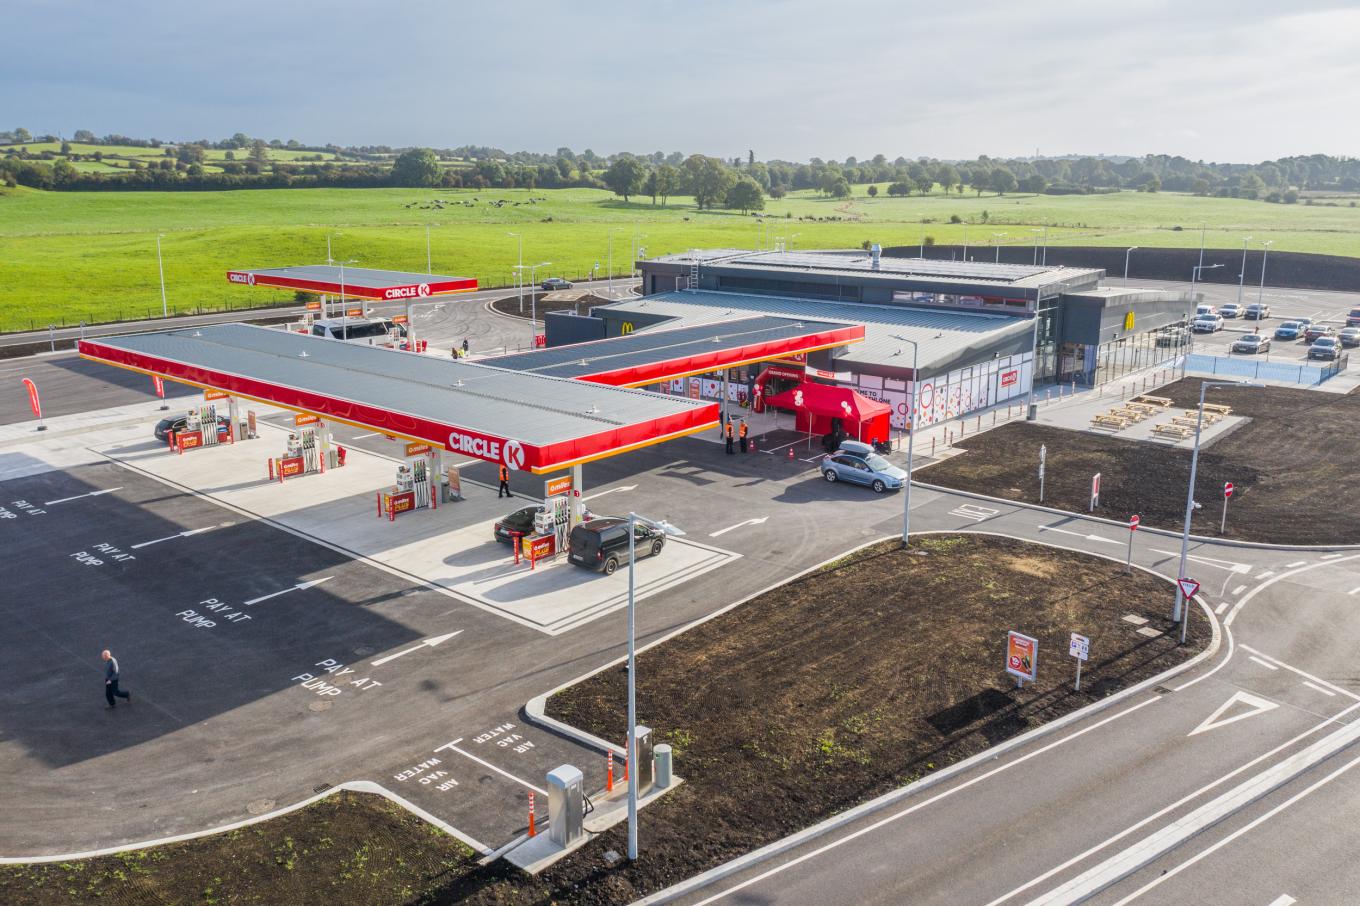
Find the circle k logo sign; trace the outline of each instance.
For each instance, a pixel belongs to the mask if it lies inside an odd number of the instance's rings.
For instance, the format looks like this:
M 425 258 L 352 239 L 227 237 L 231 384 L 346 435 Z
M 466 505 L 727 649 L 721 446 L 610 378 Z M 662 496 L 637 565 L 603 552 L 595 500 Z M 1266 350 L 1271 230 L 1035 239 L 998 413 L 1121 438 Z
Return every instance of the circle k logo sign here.
M 512 440 L 507 440 L 503 446 L 503 458 L 506 465 L 511 469 L 522 470 L 524 466 L 524 451 L 522 446 L 518 441 Z

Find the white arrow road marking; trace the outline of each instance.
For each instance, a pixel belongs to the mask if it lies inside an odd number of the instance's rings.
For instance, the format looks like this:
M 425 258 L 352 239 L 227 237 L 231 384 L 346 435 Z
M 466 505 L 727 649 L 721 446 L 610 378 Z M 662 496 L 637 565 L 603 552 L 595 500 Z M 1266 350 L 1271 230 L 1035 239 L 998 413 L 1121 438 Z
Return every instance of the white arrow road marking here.
M 1187 559 L 1208 566 L 1229 571 L 1235 573 L 1248 573 L 1251 569 L 1251 565 L 1224 560 L 1194 555 L 1187 555 Z M 1152 549 L 1153 552 L 1179 557 L 1179 552 L 1157 549 Z
M 582 498 L 583 502 L 593 500 L 611 493 L 618 492 L 626 492 L 635 490 L 637 485 L 623 486 L 608 489 L 597 493 L 587 497 Z
M 243 606 L 248 606 L 297 590 L 304 590 L 320 584 L 334 577 L 332 576 L 327 576 L 319 579 L 300 583 L 285 589 L 243 602 Z
M 1278 703 L 1238 690 L 1222 705 L 1186 736 L 1192 736 L 1270 711 L 1278 707 Z M 1239 702 L 1253 709 L 1222 719 L 1223 714 Z
M 132 545 L 130 549 L 138 549 L 155 544 L 174 539 L 194 536 L 200 534 L 220 528 L 232 526 L 235 522 L 225 522 L 215 526 L 210 526 L 198 529 L 185 531 L 146 542 Z
M 711 533 L 708 536 L 712 538 L 720 536 L 736 529 L 750 525 L 757 525 L 765 523 L 769 517 L 766 516 L 747 520 Z
M 549 792 L 505 771 L 500 768 L 469 753 L 462 749 L 458 748 L 456 744 L 462 741 L 461 737 L 436 749 L 436 752 L 446 749 L 450 749 L 495 772 L 538 793 L 547 796 Z
M 1050 526 L 1038 526 L 1040 531 L 1050 531 L 1075 536 L 1090 541 L 1094 541 L 1107 543 L 1122 546 L 1127 542 L 1107 538 L 1091 534 L 1086 534 L 1071 531 Z
M 121 487 L 96 491 L 74 496 L 46 502 L 44 506 L 50 506 L 75 500 L 107 494 L 121 489 Z
M 371 666 L 379 666 L 403 656 L 426 647 L 434 647 L 460 634 L 463 630 L 459 630 L 451 633 L 423 640 L 415 646 L 371 662 Z

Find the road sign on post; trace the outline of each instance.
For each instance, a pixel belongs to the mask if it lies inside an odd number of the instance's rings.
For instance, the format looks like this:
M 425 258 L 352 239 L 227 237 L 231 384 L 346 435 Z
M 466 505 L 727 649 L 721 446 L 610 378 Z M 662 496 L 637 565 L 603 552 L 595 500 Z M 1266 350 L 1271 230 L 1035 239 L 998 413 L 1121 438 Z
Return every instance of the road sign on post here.
M 1090 510 L 1093 512 L 1099 501 L 1101 477 L 1101 473 L 1096 473 L 1093 477 L 1091 487 Z
M 1037 640 L 1014 631 L 1009 631 L 1007 641 L 1007 652 L 1006 671 L 1017 678 L 1017 687 L 1022 687 L 1025 680 L 1033 682 L 1037 674 Z
M 1044 498 L 1044 486 L 1046 458 L 1046 445 L 1041 445 L 1039 456 L 1039 469 L 1038 473 L 1039 481 L 1039 502 L 1042 503 Z
M 1226 527 L 1226 516 L 1228 508 L 1228 501 L 1233 496 L 1234 486 L 1232 482 L 1225 482 L 1223 489 L 1223 509 L 1220 530 L 1220 534 L 1224 534 Z
M 1177 583 L 1182 593 L 1187 600 L 1191 598 L 1197 593 L 1200 588 L 1200 583 L 1188 577 L 1179 579 Z
M 1125 572 L 1131 574 L 1131 561 L 1134 535 L 1139 527 L 1140 521 L 1139 515 L 1135 514 L 1129 518 L 1129 533 Z
M 1088 659 L 1089 653 L 1089 638 L 1073 632 L 1070 637 L 1069 655 L 1077 659 L 1075 691 L 1080 691 L 1080 683 L 1082 663 Z

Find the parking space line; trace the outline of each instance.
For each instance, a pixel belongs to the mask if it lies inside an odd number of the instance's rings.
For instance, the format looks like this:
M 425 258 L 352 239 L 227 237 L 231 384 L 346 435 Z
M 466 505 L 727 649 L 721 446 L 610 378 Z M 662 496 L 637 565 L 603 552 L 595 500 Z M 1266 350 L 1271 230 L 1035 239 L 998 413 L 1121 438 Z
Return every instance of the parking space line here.
M 1301 684 L 1330 697 L 1335 697 L 1336 693 L 1326 689 L 1310 681 L 1305 680 Z
M 548 791 L 532 784 L 488 762 L 457 747 L 457 743 L 461 742 L 463 738 L 459 737 L 451 742 L 439 747 L 435 751 L 449 749 L 460 754 L 481 765 L 529 789 L 547 796 Z
M 1279 668 L 1272 664 L 1255 656 L 1249 656 L 1248 659 L 1269 670 L 1273 671 L 1277 671 Z

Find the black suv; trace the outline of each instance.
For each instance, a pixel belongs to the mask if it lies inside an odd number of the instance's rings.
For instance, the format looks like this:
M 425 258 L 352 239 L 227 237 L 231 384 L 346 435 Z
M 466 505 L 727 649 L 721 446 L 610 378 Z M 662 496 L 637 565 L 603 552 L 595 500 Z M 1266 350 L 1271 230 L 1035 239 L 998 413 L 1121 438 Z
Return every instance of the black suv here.
M 577 526 L 571 531 L 568 542 L 568 559 L 573 564 L 612 575 L 620 565 L 627 563 L 629 543 L 628 536 L 629 520 L 619 517 L 601 517 Z M 635 525 L 635 548 L 638 558 L 657 555 L 662 551 L 665 541 L 665 534 L 640 523 Z

